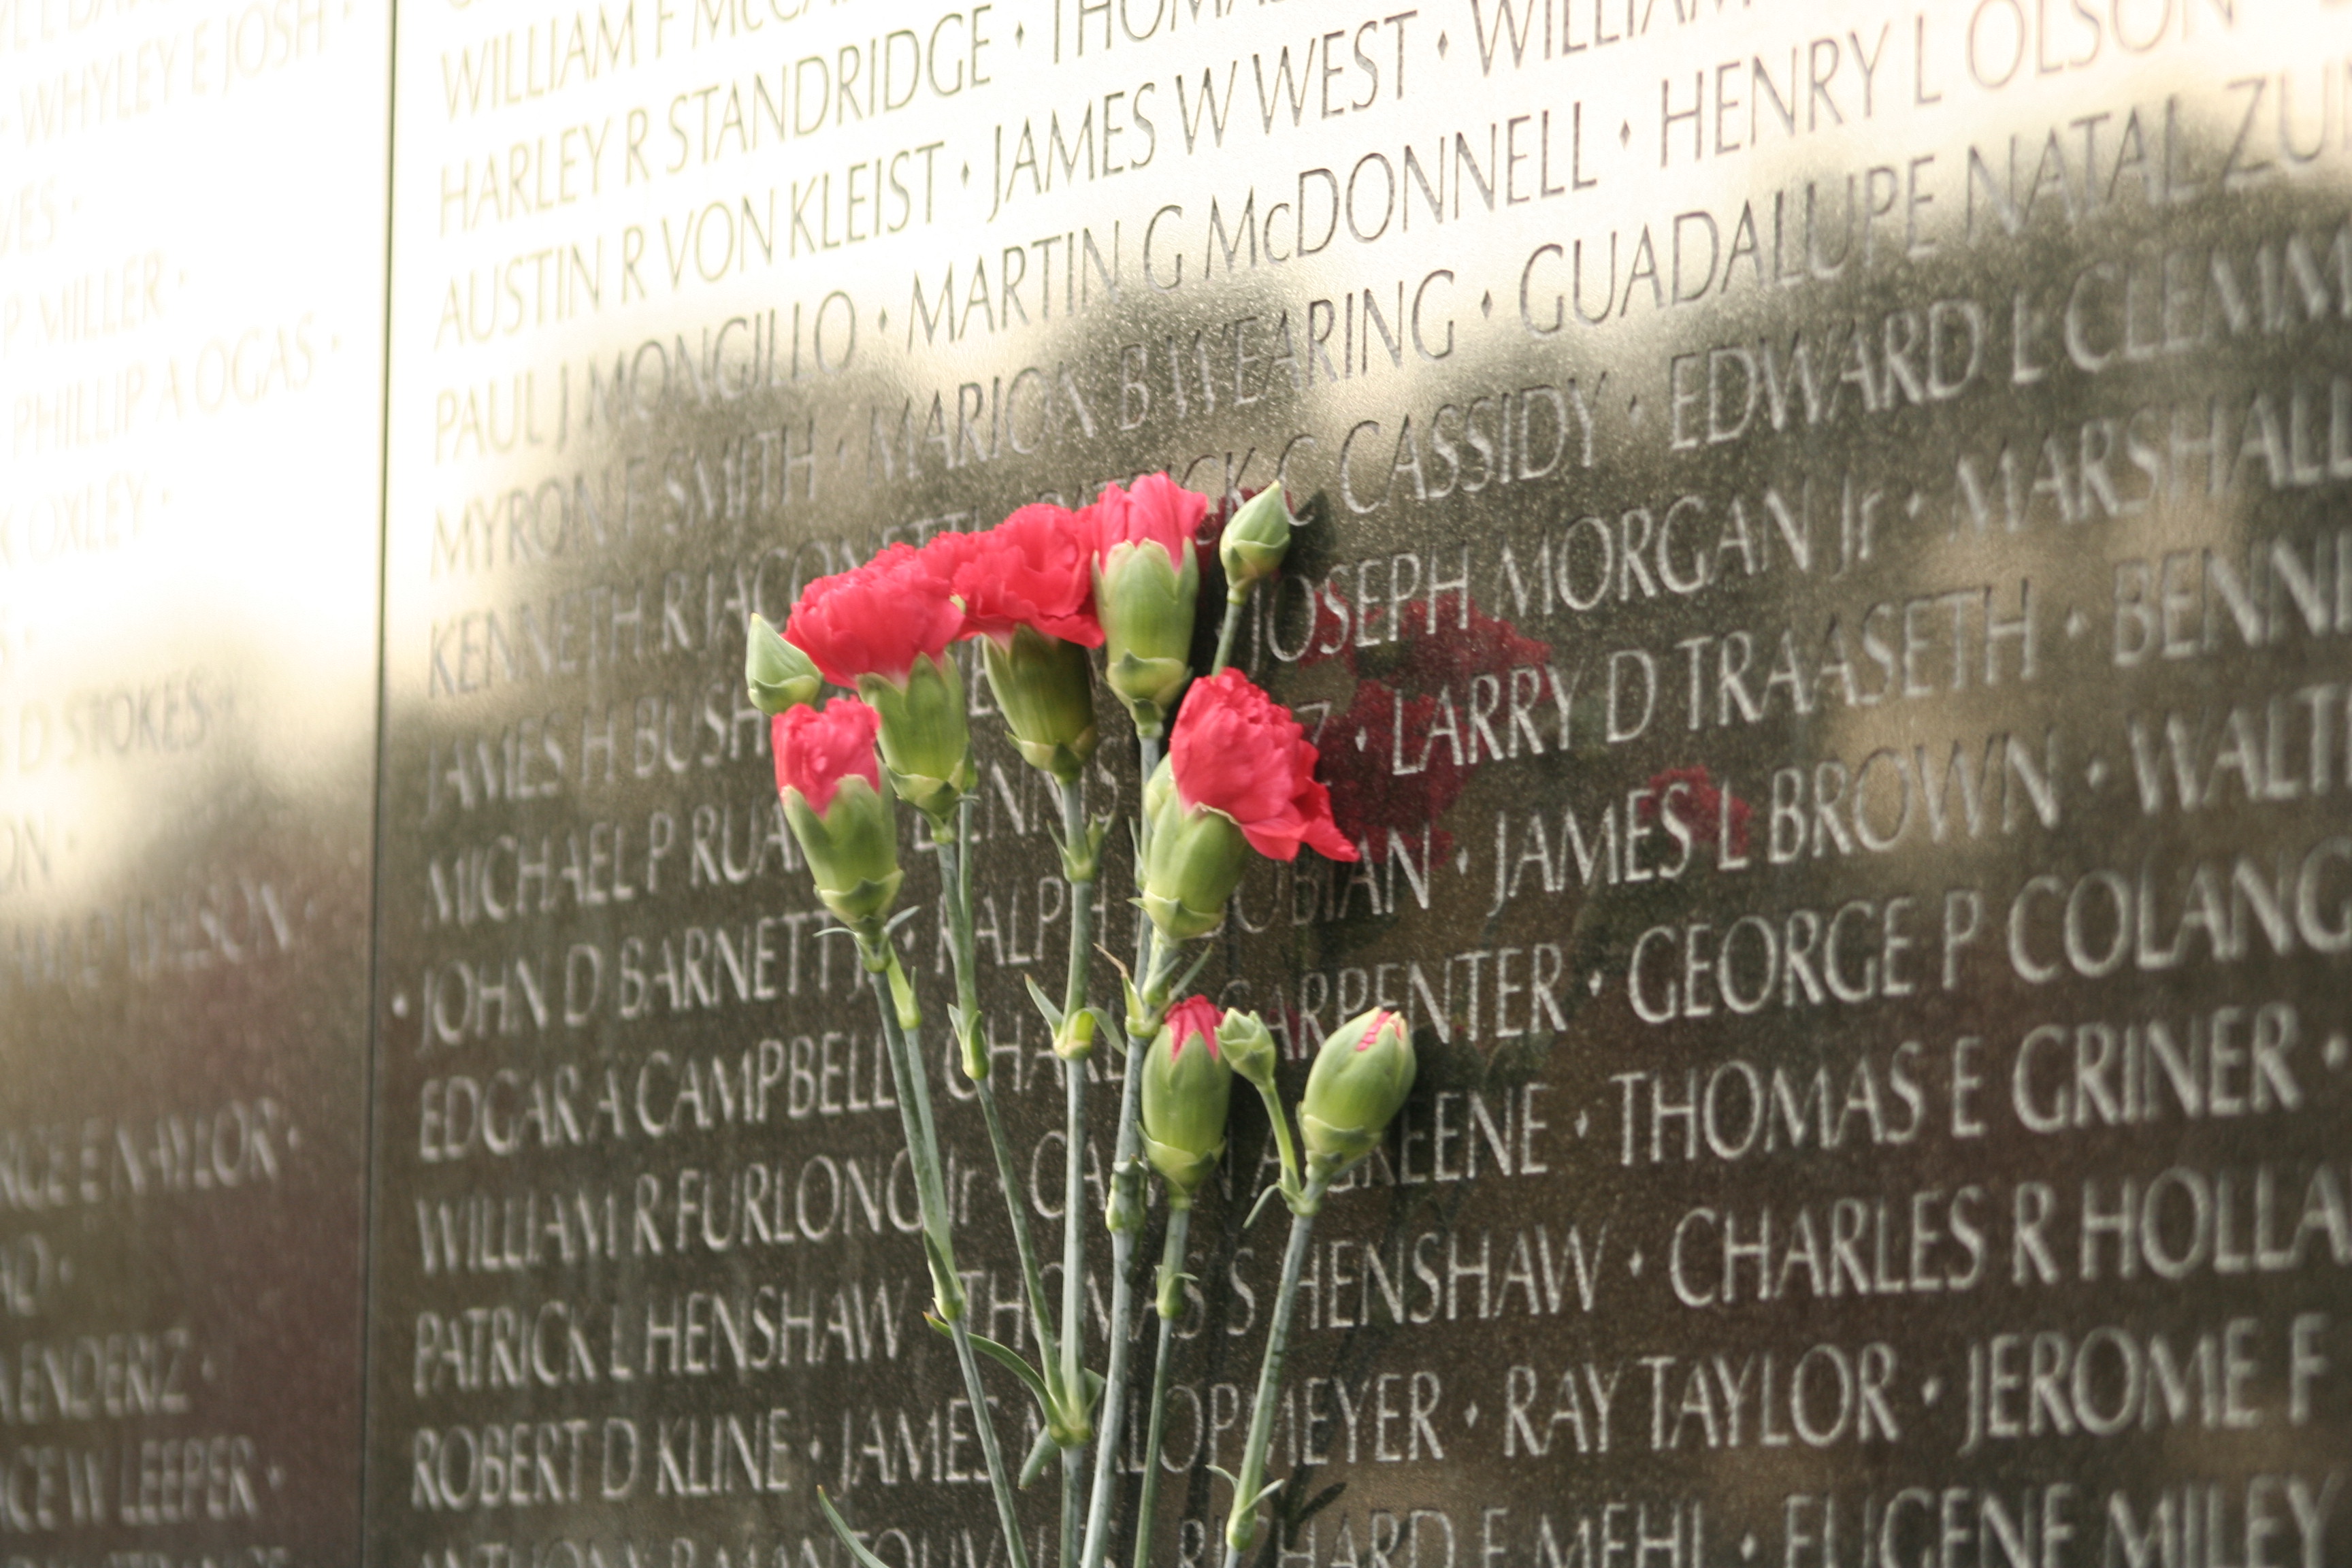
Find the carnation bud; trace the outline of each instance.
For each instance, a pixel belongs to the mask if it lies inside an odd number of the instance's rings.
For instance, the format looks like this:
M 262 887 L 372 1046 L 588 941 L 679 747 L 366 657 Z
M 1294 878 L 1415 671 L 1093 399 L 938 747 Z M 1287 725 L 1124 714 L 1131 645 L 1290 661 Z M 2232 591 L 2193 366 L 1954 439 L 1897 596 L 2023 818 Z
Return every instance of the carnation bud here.
M 1261 1090 L 1272 1089 L 1278 1059 L 1275 1042 L 1269 1028 L 1256 1013 L 1230 1009 L 1225 1012 L 1216 1032 L 1222 1056 L 1234 1073 Z
M 1223 921 L 1224 905 L 1245 869 L 1250 847 L 1240 826 L 1229 815 L 1206 807 L 1186 809 L 1175 786 L 1171 760 L 1163 760 L 1146 787 L 1144 804 L 1149 834 L 1139 881 L 1141 905 L 1161 935 L 1179 942 L 1207 934 Z
M 1107 680 L 1129 710 L 1140 734 L 1160 734 L 1192 674 L 1188 659 L 1193 635 L 1199 581 L 1197 552 L 1187 543 L 1181 549 L 1181 564 L 1172 563 L 1168 551 L 1155 542 L 1119 542 L 1099 559 L 1095 573 L 1097 611 L 1104 629 Z
M 751 703 L 761 711 L 774 717 L 792 707 L 812 703 L 822 688 L 822 676 L 812 660 L 799 648 L 784 641 L 771 624 L 756 613 L 751 616 L 747 631 L 746 685 Z
M 879 934 L 881 918 L 891 908 L 902 880 L 891 797 L 880 788 L 874 755 L 877 718 L 864 704 L 845 698 L 824 708 L 794 707 L 772 721 L 779 790 L 785 817 L 804 855 L 821 900 L 844 922 L 867 939 Z
M 1147 1050 L 1140 1070 L 1140 1126 L 1144 1153 L 1171 1186 L 1171 1201 L 1186 1205 L 1224 1149 L 1233 1071 L 1219 1052 L 1217 1014 L 1213 1005 L 1196 995 L 1177 1004 Z
M 1326 1038 L 1314 1063 L 1299 1107 L 1299 1127 L 1311 1160 L 1334 1174 L 1376 1148 L 1410 1091 L 1416 1071 L 1415 1053 L 1402 1016 L 1377 1007 L 1345 1022 Z
M 898 796 L 936 821 L 946 819 L 977 775 L 971 761 L 964 683 L 953 653 L 915 657 L 903 683 L 876 673 L 857 677 L 858 694 L 881 715 L 878 744 L 891 785 Z
M 1027 762 L 1066 784 L 1075 781 L 1096 752 L 1097 741 L 1089 663 L 1085 647 L 1022 625 L 1014 629 L 1008 645 L 989 635 L 979 638 L 990 687 L 1017 749 Z
M 1280 567 L 1288 549 L 1295 522 L 1280 486 L 1274 484 L 1242 504 L 1224 527 L 1219 543 L 1220 559 L 1227 578 L 1229 603 L 1243 604 L 1256 582 L 1273 575 Z

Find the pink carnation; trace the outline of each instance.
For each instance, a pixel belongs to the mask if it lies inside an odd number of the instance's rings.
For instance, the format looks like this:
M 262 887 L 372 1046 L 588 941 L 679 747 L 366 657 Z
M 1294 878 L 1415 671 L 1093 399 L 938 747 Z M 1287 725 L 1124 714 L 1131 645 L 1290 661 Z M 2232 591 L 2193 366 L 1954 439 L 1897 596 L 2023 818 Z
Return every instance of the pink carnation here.
M 1303 843 L 1334 860 L 1354 861 L 1359 853 L 1333 823 L 1328 792 L 1313 775 L 1318 754 L 1291 714 L 1236 670 L 1232 668 L 1195 683 L 1180 711 L 1170 741 L 1169 757 L 1179 798 L 1185 808 L 1213 808 L 1234 820 L 1254 849 L 1271 858 L 1289 862 Z
M 1145 476 L 1126 490 L 1111 485 L 1080 515 L 1091 527 L 1095 554 L 1106 556 L 1120 543 L 1159 543 L 1174 567 L 1181 571 L 1185 551 L 1197 548 L 1197 536 L 1209 507 L 1205 498 L 1180 487 L 1164 472 Z
M 940 573 L 938 561 L 903 544 L 893 544 L 862 566 L 813 582 L 804 589 L 787 623 L 783 637 L 808 655 L 829 681 L 846 688 L 868 673 L 902 683 L 919 657 L 937 657 L 961 634 L 962 613 L 951 599 L 952 583 Z
M 963 605 L 961 637 L 985 635 L 1008 642 L 1016 627 L 1026 625 L 1044 634 L 1090 647 L 1101 646 L 1105 636 L 1094 611 L 1092 574 L 1093 535 L 1081 515 L 1052 504 L 1037 503 L 1018 509 L 995 527 L 980 532 L 940 536 L 923 552 L 934 558 Z
M 875 747 L 880 723 L 879 712 L 854 697 L 835 698 L 823 710 L 798 704 L 772 719 L 772 741 L 779 792 L 796 788 L 820 816 L 829 809 L 843 779 L 861 777 L 878 791 L 881 784 Z

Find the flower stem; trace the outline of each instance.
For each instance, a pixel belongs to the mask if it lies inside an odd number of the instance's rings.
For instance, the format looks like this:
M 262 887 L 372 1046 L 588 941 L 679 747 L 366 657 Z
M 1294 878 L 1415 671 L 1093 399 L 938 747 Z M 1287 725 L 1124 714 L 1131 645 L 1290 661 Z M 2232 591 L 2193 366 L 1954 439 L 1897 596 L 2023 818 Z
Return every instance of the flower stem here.
M 1281 1168 L 1281 1189 L 1286 1199 L 1291 1199 L 1305 1190 L 1290 1123 L 1273 1084 L 1269 1081 L 1257 1087 L 1276 1138 Z
M 1064 1383 L 1079 1390 L 1083 1375 L 1085 1227 L 1078 1219 L 1084 1198 L 1087 1068 L 1090 1050 L 1066 1062 L 1066 1149 L 1063 1292 L 1061 1331 Z M 1087 1006 L 1092 943 L 1094 876 L 1069 879 L 1067 885 L 1070 932 L 1064 1007 L 1067 1029 Z M 1075 846 L 1087 840 L 1082 779 L 1060 786 L 1065 843 Z
M 976 1079 L 985 1077 L 987 1058 L 980 1040 L 976 948 L 972 921 L 971 834 L 974 800 L 968 795 L 961 801 L 955 819 L 940 818 L 935 822 L 934 842 L 940 858 L 942 890 L 950 918 L 950 942 L 962 1036 L 958 1041 L 967 1061 L 967 1075 Z
M 1147 786 L 1160 762 L 1161 753 L 1161 737 L 1156 735 L 1139 735 L 1139 775 L 1140 784 Z
M 1171 1207 L 1160 1272 L 1157 1308 L 1160 1321 L 1146 1432 L 1143 1476 L 1135 1524 L 1134 1568 L 1148 1568 L 1152 1528 L 1160 1476 L 1160 1464 L 1173 1329 L 1182 1307 L 1181 1285 L 1192 1210 L 1191 1199 L 1171 1194 Z
M 1260 1492 L 1298 1287 L 1315 1216 L 1329 1178 L 1323 1172 L 1312 1171 L 1294 1211 L 1277 1298 L 1273 1311 L 1245 1446 L 1225 1533 L 1227 1544 L 1223 1568 L 1239 1568 L 1244 1555 L 1257 1537 Z
M 1082 1387 L 1085 1269 L 1084 1177 L 1086 1142 L 1087 1062 L 1083 1058 L 1065 1061 L 1066 1096 L 1066 1151 L 1063 1278 L 1060 1352 L 1064 1360 L 1060 1369 L 1063 1384 L 1076 1394 Z
M 1012 1568 L 1029 1568 L 1029 1554 L 1020 1529 L 1012 1486 L 980 1376 L 969 1322 L 960 1316 L 950 1324 L 981 1440 L 983 1458 L 989 1474 Z
M 937 1141 L 919 1055 L 904 1062 L 920 1019 L 895 952 L 887 946 L 887 937 L 877 937 L 870 947 L 861 938 L 861 950 L 877 997 L 905 1139 L 917 1184 L 919 1218 L 934 1287 L 934 1304 L 943 1320 L 961 1314 L 963 1305 L 961 1282 L 952 1266 L 952 1247 Z M 898 1004 L 903 996 L 908 1009 L 902 1012 Z
M 1098 870 L 1098 856 L 1089 856 L 1084 863 L 1090 872 L 1087 877 L 1069 879 L 1071 925 L 1064 1006 L 1066 1014 L 1075 1014 L 1086 1005 L 1091 962 L 1093 914 L 1091 893 Z M 1087 842 L 1088 829 L 1085 811 L 1084 783 L 1082 778 L 1062 784 L 1060 790 L 1065 844 L 1075 845 Z
M 999 1180 L 1012 1215 L 1016 1253 L 1027 1293 L 1049 1392 L 1060 1394 L 1054 1325 L 1042 1310 L 1046 1300 L 1039 1261 L 1018 1195 L 1022 1190 L 1008 1136 L 1004 1129 L 994 1094 L 992 1079 L 981 1079 L 974 1084 L 994 1154 Z
M 1087 1458 L 1084 1443 L 1060 1450 L 1062 1476 L 1059 1555 L 1057 1561 L 1062 1568 L 1075 1568 L 1081 1541 L 1080 1531 L 1085 1510 Z
M 919 1212 L 934 1284 L 935 1305 L 954 1340 L 1013 1568 L 1028 1568 L 1028 1557 L 1015 1510 L 1012 1488 L 980 1378 L 956 1263 L 935 1124 L 919 1041 L 919 1014 L 896 952 L 885 939 L 871 946 L 860 942 L 877 997 L 903 1126 L 917 1180 Z
M 1226 668 L 1231 661 L 1233 647 L 1249 603 L 1248 593 L 1239 599 L 1228 598 L 1224 610 L 1213 660 L 1209 673 L 1213 676 Z
M 1133 1311 L 1132 1260 L 1144 1219 L 1140 1196 L 1144 1167 L 1139 1152 L 1139 1110 L 1142 1051 L 1160 1026 L 1181 948 L 1177 942 L 1159 944 L 1149 973 L 1138 991 L 1141 1013 L 1127 1019 L 1127 1062 L 1106 1224 L 1112 1236 L 1112 1295 L 1109 1311 L 1107 1379 L 1102 1398 L 1093 1488 L 1080 1568 L 1100 1568 L 1109 1547 L 1110 1512 L 1117 1488 L 1116 1456 L 1123 1416 Z
M 1085 1244 L 1087 1227 L 1081 1218 L 1085 1189 L 1086 1109 L 1089 1049 L 1063 1058 L 1066 1087 L 1064 1241 L 1060 1340 L 1060 1384 L 1082 1407 L 1088 1403 L 1084 1370 Z M 1091 952 L 1094 875 L 1067 879 L 1070 937 L 1064 1005 L 1066 1032 L 1085 1028 L 1077 1020 L 1087 1005 Z M 1076 1568 L 1085 1502 L 1087 1456 L 1085 1440 L 1062 1448 L 1061 1552 L 1062 1568 Z M 1065 846 L 1074 852 L 1087 841 L 1082 778 L 1062 784 L 1060 790 Z M 1097 858 L 1089 853 L 1065 867 L 1093 869 Z
M 959 1000 L 959 1015 L 966 1037 L 959 1042 L 965 1068 L 979 1100 L 1013 1233 L 1049 1392 L 1060 1402 L 1064 1390 L 1041 1268 L 1029 1226 L 1018 1167 L 998 1106 L 977 1010 L 976 948 L 973 934 L 969 844 L 971 801 L 967 795 L 960 809 L 960 819 L 952 827 L 942 822 L 933 838 L 940 859 Z

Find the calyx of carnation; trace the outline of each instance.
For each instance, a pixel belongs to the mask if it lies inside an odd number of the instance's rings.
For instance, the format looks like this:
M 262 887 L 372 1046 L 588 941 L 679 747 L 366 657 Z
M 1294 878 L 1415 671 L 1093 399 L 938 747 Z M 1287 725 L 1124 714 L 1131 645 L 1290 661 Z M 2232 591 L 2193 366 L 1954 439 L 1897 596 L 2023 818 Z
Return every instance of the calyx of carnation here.
M 982 639 L 982 664 L 992 693 L 1014 744 L 1025 761 L 1065 784 L 1075 782 L 1096 752 L 1097 741 L 1090 665 L 1086 650 L 1079 644 L 1054 637 L 1024 624 L 1002 641 L 991 636 Z
M 821 710 L 798 705 L 772 720 L 772 736 L 779 790 L 785 819 L 802 848 L 821 901 L 864 940 L 875 939 L 902 882 L 890 795 L 882 789 L 875 752 L 880 717 L 871 707 L 853 698 L 840 698 Z
M 895 679 L 879 673 L 865 674 L 856 683 L 860 696 L 880 713 L 878 745 L 893 792 L 937 823 L 943 823 L 977 778 L 971 750 L 966 694 L 959 660 L 951 653 L 919 653 L 903 677 Z
M 1200 552 L 1195 535 L 1206 510 L 1206 500 L 1160 474 L 1145 477 L 1128 491 L 1110 486 L 1082 515 L 1093 537 L 1095 605 L 1105 634 L 1106 679 L 1128 709 L 1140 734 L 1160 736 L 1192 674 L 1190 663 L 1200 577 Z

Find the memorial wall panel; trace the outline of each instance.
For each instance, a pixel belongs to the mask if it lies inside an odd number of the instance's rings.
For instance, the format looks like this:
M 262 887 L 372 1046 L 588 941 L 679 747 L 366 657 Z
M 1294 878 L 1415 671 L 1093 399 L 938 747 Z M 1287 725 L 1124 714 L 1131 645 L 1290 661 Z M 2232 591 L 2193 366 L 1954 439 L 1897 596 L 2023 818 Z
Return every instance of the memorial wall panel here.
M 0 498 L 0 1182 L 2 1560 L 349 1558 L 470 1568 L 836 1568 L 820 1487 L 889 1568 L 985 1568 L 1001 1560 L 979 1433 L 1026 1452 L 1038 1419 L 1009 1374 L 975 1411 L 930 1305 L 900 1113 L 870 994 L 778 811 L 766 719 L 743 690 L 744 622 L 876 552 L 1163 469 L 1220 506 L 1279 484 L 1304 520 L 1281 575 L 1253 599 L 1234 661 L 1302 718 L 1357 861 L 1255 862 L 1197 984 L 1272 1025 L 1293 1094 L 1324 1035 L 1369 1006 L 1405 1016 L 1421 1076 L 1385 1144 L 1328 1199 L 1307 1258 L 1273 1445 L 1268 1568 L 2314 1568 L 2349 1561 L 2346 953 L 2352 951 L 2352 26 L 2341 5 L 2225 0 L 1783 6 L 1715 0 L 1469 0 L 1356 8 L 1292 0 L 635 0 L 412 5 L 399 19 L 386 142 L 386 14 L 353 1 L 200 15 L 0 3 L 7 451 Z M 1062 1225 L 1065 1080 L 1027 987 L 1057 988 L 1071 925 L 1051 786 L 1006 742 L 972 663 L 979 995 L 1032 1223 Z M 1152 1562 L 1217 1560 L 1284 1246 L 1252 1204 L 1277 1168 L 1265 1117 L 1237 1103 L 1231 1147 L 1192 1223 Z M 972 1089 L 940 1024 L 954 995 L 937 855 L 905 812 L 906 927 L 973 1324 L 1028 1354 L 1037 1342 Z M 1105 700 L 1090 803 L 1124 817 L 1140 793 L 1125 714 Z M 1123 1072 L 1097 1047 L 1083 1189 L 1100 1205 Z M 1094 928 L 1126 960 L 1134 874 L 1114 833 Z M 1096 1366 L 1113 1285 L 1097 1231 L 1084 1294 Z M 192 195 L 229 163 L 254 169 L 231 224 Z M 1021 1500 L 1033 1557 L 1055 1557 L 1051 1482 Z M 1113 1436 L 1123 1499 L 1145 1463 L 1136 1400 Z
M 216 5 L 24 0 L 0 6 L 0 1560 L 14 1564 L 303 1564 L 354 1561 L 359 1542 L 367 1022 L 375 777 L 390 10 L 376 0 L 258 0 Z
M 1234 903 L 1205 988 L 1266 1011 L 1292 1058 L 1365 1005 L 1409 1015 L 1423 1080 L 1381 1156 L 1329 1205 L 1276 1439 L 1279 1561 L 1308 1564 L 2341 1562 L 2346 1014 L 2352 425 L 2346 29 L 2337 10 L 2221 4 L 1972 6 L 1005 5 L 914 8 L 613 2 L 541 16 L 435 7 L 404 30 L 393 329 L 383 974 L 370 1466 L 375 1540 L 436 1562 L 839 1562 L 813 1503 L 824 1485 L 892 1565 L 986 1561 L 991 1514 L 953 1361 L 930 1336 L 887 1079 L 846 943 L 832 942 L 773 805 L 761 718 L 740 691 L 741 622 L 873 551 L 1160 468 L 1219 500 L 1279 482 L 1312 521 L 1245 631 L 1244 666 L 1310 721 L 1359 866 L 1260 867 Z M 1197 1233 L 1158 1550 L 1198 1563 L 1224 1509 L 1279 1243 L 1240 1222 L 1272 1163 L 1249 1116 Z M 1036 776 L 983 741 L 980 916 L 1000 1078 L 1041 1219 L 1058 1213 L 1060 1071 L 1021 996 L 1065 932 Z M 1015 1346 L 1029 1331 L 968 1089 L 934 1052 L 976 1319 Z M 944 994 L 946 949 L 932 914 L 903 933 L 919 983 Z M 1133 803 L 1132 763 L 1107 746 L 1095 797 Z M 1008 1381 L 992 1417 L 1022 1450 L 1024 1403 Z

